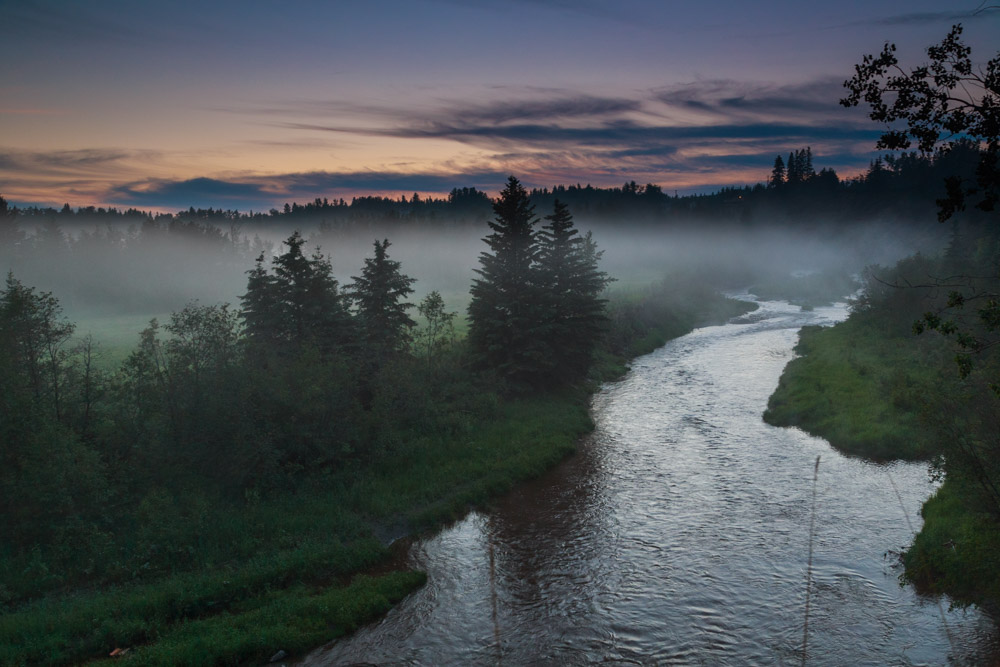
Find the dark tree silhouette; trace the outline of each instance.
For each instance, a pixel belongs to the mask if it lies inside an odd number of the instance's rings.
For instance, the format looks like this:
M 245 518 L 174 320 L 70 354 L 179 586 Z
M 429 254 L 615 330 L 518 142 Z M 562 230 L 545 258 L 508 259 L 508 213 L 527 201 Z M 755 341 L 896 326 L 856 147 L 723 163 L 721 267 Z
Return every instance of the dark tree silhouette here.
M 891 126 L 882 135 L 877 144 L 878 149 L 903 150 L 915 145 L 921 153 L 929 154 L 937 150 L 949 151 L 959 139 L 972 139 L 983 147 L 974 182 L 966 182 L 956 176 L 946 180 L 946 196 L 940 200 L 939 218 L 943 221 L 965 208 L 967 201 L 972 199 L 980 210 L 993 211 L 1000 193 L 1000 52 L 980 68 L 973 64 L 970 48 L 961 41 L 962 25 L 954 25 L 942 42 L 927 48 L 929 62 L 906 72 L 898 62 L 895 44 L 886 44 L 879 55 L 866 55 L 855 67 L 855 75 L 844 83 L 850 94 L 841 100 L 843 106 L 853 107 L 863 103 L 868 104 L 870 119 Z
M 786 171 L 785 164 L 780 154 L 775 159 L 771 175 L 767 186 L 773 189 L 780 187 L 784 184 L 786 177 Z
M 273 348 L 280 340 L 281 326 L 278 304 L 278 286 L 275 277 L 269 274 L 264 264 L 264 252 L 257 257 L 254 268 L 248 271 L 247 292 L 240 297 L 241 303 L 240 315 L 244 325 L 244 331 L 247 341 L 253 346 L 259 349 Z
M 251 341 L 265 343 L 277 350 L 285 343 L 297 348 L 306 343 L 315 345 L 325 353 L 351 344 L 354 338 L 353 325 L 345 300 L 338 290 L 338 282 L 333 276 L 330 261 L 317 250 L 311 257 L 306 257 L 302 249 L 305 241 L 297 230 L 284 242 L 288 250 L 273 259 L 274 275 L 269 275 L 263 267 L 263 255 L 259 256 L 256 267 L 248 272 L 247 292 L 241 298 L 243 308 L 241 314 Z
M 605 300 L 599 297 L 611 279 L 597 267 L 601 256 L 590 233 L 581 238 L 575 228 L 572 216 L 566 205 L 556 199 L 553 213 L 544 219 L 548 222 L 538 235 L 539 243 L 537 281 L 544 308 L 541 332 L 546 339 L 551 352 L 546 364 L 552 369 L 548 379 L 558 384 L 581 379 L 589 369 L 594 349 L 606 327 Z
M 403 300 L 414 291 L 411 286 L 416 280 L 401 273 L 399 262 L 389 259 L 387 252 L 390 242 L 385 239 L 374 243 L 374 256 L 366 259 L 360 276 L 352 276 L 353 283 L 346 288 L 352 302 L 356 305 L 362 341 L 371 358 L 378 360 L 386 355 L 401 352 L 407 348 L 412 338 L 411 331 L 416 324 L 405 312 L 414 305 Z
M 493 207 L 495 218 L 488 223 L 493 232 L 485 238 L 490 250 L 480 254 L 480 268 L 475 270 L 479 277 L 473 281 L 469 309 L 469 327 L 468 338 L 471 350 L 479 365 L 491 368 L 516 385 L 531 385 L 545 366 L 549 351 L 537 329 L 541 316 L 534 266 L 537 252 L 534 227 L 537 219 L 527 193 L 516 178 L 511 176 Z

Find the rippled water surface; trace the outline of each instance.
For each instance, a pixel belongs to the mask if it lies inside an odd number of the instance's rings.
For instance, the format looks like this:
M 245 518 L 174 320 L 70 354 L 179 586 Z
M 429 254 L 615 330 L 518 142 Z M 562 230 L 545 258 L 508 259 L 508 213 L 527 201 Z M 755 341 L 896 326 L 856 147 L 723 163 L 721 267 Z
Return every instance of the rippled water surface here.
M 900 585 L 891 551 L 907 545 L 912 537 L 903 510 L 917 527 L 920 506 L 933 490 L 925 465 L 914 464 L 877 465 L 839 455 L 822 439 L 764 424 L 760 418 L 803 324 L 830 324 L 846 316 L 842 306 L 806 312 L 778 302 L 764 302 L 755 316 L 722 326 L 699 329 L 634 362 L 632 371 L 623 381 L 606 386 L 592 401 L 596 430 L 576 454 L 551 473 L 503 498 L 487 513 L 476 512 L 438 534 L 409 546 L 408 564 L 428 572 L 428 584 L 394 609 L 381 621 L 309 655 L 306 664 L 532 665 L 537 664 L 801 664 L 814 462 L 820 455 L 807 664 L 996 664 L 1000 651 L 994 626 L 977 612 L 953 610 Z

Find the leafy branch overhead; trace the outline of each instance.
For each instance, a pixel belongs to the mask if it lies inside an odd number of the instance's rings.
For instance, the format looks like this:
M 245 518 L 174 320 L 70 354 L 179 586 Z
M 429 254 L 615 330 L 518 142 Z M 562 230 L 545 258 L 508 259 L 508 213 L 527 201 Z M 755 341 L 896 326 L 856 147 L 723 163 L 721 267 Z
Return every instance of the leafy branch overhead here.
M 941 42 L 926 49 L 929 62 L 907 71 L 898 62 L 895 44 L 887 43 L 879 55 L 866 55 L 855 67 L 855 75 L 843 84 L 850 93 L 840 101 L 847 108 L 865 103 L 870 107 L 869 118 L 888 126 L 877 143 L 877 149 L 904 150 L 914 146 L 924 154 L 940 151 L 947 152 L 960 140 L 973 140 L 982 150 L 974 179 L 971 183 L 956 176 L 947 179 L 945 197 L 939 200 L 939 220 L 947 220 L 971 202 L 982 211 L 993 211 L 1000 195 L 1000 53 L 984 64 L 977 64 L 972 58 L 971 49 L 961 41 L 962 28 L 960 24 L 954 26 Z

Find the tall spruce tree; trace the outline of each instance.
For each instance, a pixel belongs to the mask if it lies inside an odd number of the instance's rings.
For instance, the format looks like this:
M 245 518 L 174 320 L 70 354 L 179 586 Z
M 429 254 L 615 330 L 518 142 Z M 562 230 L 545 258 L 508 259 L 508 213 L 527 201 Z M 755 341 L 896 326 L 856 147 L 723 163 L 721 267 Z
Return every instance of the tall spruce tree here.
M 579 236 L 567 206 L 556 199 L 553 213 L 544 219 L 548 222 L 538 235 L 539 243 L 537 281 L 544 307 L 543 324 L 540 331 L 545 338 L 551 351 L 546 364 L 552 369 L 546 376 L 553 383 L 573 382 L 584 377 L 590 366 L 595 346 L 606 326 L 605 301 L 600 295 L 611 280 L 598 266 L 602 254 L 589 232 L 583 237 Z
M 801 181 L 801 174 L 797 152 L 794 151 L 789 153 L 788 159 L 786 165 L 786 182 L 790 185 L 798 183 Z
M 241 314 L 249 340 L 279 351 L 287 346 L 298 347 L 305 343 L 314 344 L 323 352 L 350 345 L 354 337 L 353 323 L 345 301 L 338 289 L 338 281 L 334 278 L 329 260 L 318 251 L 308 258 L 302 250 L 305 241 L 297 230 L 284 243 L 288 250 L 273 259 L 273 275 L 268 274 L 263 265 L 263 255 L 259 256 L 255 268 L 248 272 L 247 293 L 241 296 L 242 307 Z
M 399 352 L 407 348 L 412 338 L 411 331 L 416 324 L 405 312 L 414 305 L 403 300 L 414 291 L 411 286 L 416 280 L 400 272 L 400 262 L 389 259 L 387 253 L 390 242 L 386 239 L 374 242 L 374 256 L 366 259 L 360 276 L 352 276 L 353 283 L 346 288 L 356 307 L 363 344 L 370 356 L 376 360 L 388 354 Z
M 780 154 L 775 159 L 771 175 L 768 184 L 768 188 L 777 188 L 782 186 L 785 182 L 786 173 L 785 164 Z
M 277 285 L 275 277 L 269 274 L 264 264 L 264 253 L 262 252 L 257 258 L 253 269 L 248 271 L 247 292 L 240 297 L 241 303 L 240 315 L 243 322 L 245 336 L 252 346 L 258 349 L 272 347 L 279 341 L 281 334 L 280 314 L 278 310 L 278 302 Z
M 469 344 L 475 359 L 480 366 L 492 368 L 518 388 L 522 389 L 535 384 L 545 368 L 549 352 L 546 342 L 539 329 L 544 314 L 536 283 L 535 262 L 538 251 L 534 229 L 537 219 L 527 193 L 517 179 L 511 176 L 500 196 L 493 206 L 495 218 L 488 223 L 493 232 L 485 238 L 490 250 L 480 254 L 480 268 L 474 270 L 479 277 L 473 280 L 469 309 Z

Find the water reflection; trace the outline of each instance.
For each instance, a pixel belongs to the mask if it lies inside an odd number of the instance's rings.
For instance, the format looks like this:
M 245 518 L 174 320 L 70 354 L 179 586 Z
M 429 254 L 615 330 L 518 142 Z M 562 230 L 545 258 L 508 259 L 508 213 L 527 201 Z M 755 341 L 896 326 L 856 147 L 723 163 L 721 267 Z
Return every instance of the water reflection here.
M 803 324 L 831 323 L 845 316 L 842 306 L 805 313 L 785 304 L 766 302 L 756 318 L 694 332 L 637 361 L 625 381 L 606 386 L 594 399 L 595 431 L 576 455 L 552 472 L 499 500 L 488 514 L 476 512 L 435 536 L 411 545 L 409 563 L 428 572 L 428 584 L 376 623 L 309 656 L 307 664 L 334 665 L 363 661 L 381 664 L 796 664 L 800 663 L 813 463 L 820 456 L 808 664 L 932 664 L 994 661 L 999 651 L 994 626 L 976 612 L 946 611 L 952 649 L 937 605 L 900 586 L 889 550 L 905 547 L 912 538 L 903 511 L 917 522 L 919 507 L 933 489 L 923 466 L 915 464 L 876 465 L 838 455 L 825 442 L 794 429 L 770 428 L 759 419 Z

